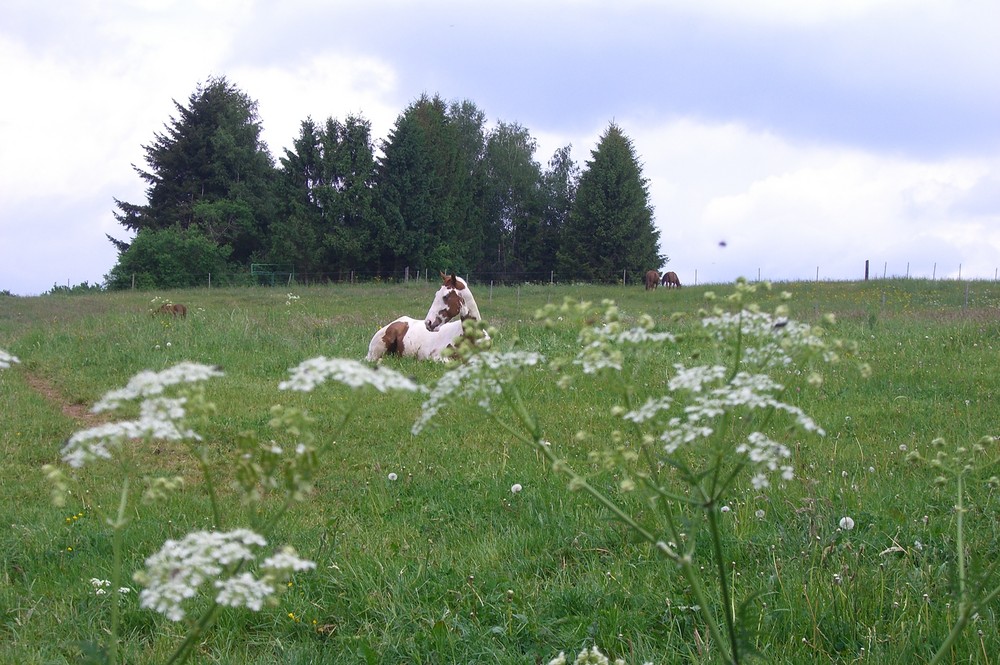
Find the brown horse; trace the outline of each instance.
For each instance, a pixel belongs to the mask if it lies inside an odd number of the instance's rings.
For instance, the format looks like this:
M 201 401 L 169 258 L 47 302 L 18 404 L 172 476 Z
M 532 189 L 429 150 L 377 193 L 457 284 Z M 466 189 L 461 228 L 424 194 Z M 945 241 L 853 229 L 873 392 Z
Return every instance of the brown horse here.
M 680 288 L 681 284 L 678 277 L 676 273 L 672 271 L 668 271 L 663 275 L 662 282 L 663 286 L 668 288 L 671 287 L 675 287 Z
M 648 290 L 655 289 L 659 284 L 659 273 L 655 270 L 650 270 L 646 271 L 645 278 L 645 289 Z
M 181 304 L 177 304 L 165 303 L 158 308 L 157 313 L 168 314 L 175 317 L 179 316 L 186 319 L 186 307 Z

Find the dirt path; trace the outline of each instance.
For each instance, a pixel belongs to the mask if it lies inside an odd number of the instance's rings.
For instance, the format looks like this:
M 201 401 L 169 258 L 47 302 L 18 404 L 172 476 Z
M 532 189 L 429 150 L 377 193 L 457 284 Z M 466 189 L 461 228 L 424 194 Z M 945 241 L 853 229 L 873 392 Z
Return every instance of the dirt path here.
M 106 422 L 106 418 L 91 412 L 87 406 L 70 402 L 47 379 L 26 371 L 23 375 L 27 384 L 37 393 L 43 397 L 50 403 L 59 408 L 66 417 L 73 420 L 85 428 L 93 427 Z

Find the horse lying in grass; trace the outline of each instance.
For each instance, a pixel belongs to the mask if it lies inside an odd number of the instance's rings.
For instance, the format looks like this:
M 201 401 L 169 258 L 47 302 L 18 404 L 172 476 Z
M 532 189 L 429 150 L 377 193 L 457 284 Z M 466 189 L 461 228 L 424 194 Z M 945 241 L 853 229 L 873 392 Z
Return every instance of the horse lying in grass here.
M 371 340 L 366 360 L 376 362 L 386 355 L 394 355 L 441 361 L 450 360 L 444 350 L 457 347 L 465 331 L 463 324 L 467 320 L 480 321 L 481 317 L 478 306 L 466 282 L 458 277 L 441 273 L 442 285 L 438 290 L 424 320 L 403 316 L 378 330 Z M 488 334 L 481 330 L 484 340 L 489 340 Z
M 432 360 L 446 362 L 451 359 L 449 349 L 458 350 L 463 336 L 477 344 L 482 343 L 475 339 L 476 332 L 465 330 L 466 322 L 461 320 L 455 320 L 442 324 L 437 330 L 431 331 L 426 328 L 423 321 L 404 316 L 399 318 L 379 330 L 371 340 L 366 360 L 376 362 L 386 355 L 395 355 L 403 357 L 414 357 L 420 360 Z M 490 339 L 486 331 L 480 331 L 482 341 L 488 343 Z

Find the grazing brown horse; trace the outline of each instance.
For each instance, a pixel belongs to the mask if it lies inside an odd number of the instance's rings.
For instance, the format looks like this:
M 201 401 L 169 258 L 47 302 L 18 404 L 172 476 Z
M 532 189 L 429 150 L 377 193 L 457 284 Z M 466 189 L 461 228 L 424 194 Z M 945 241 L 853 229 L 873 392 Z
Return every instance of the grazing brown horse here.
M 659 275 L 658 271 L 650 269 L 646 272 L 645 277 L 645 289 L 648 290 L 655 289 L 659 284 Z
M 158 308 L 157 313 L 168 314 L 175 317 L 179 316 L 186 319 L 186 307 L 181 304 L 177 304 L 165 303 Z
M 675 287 L 680 288 L 681 284 L 678 277 L 676 273 L 672 271 L 668 271 L 663 275 L 662 282 L 663 286 L 668 288 L 671 287 Z

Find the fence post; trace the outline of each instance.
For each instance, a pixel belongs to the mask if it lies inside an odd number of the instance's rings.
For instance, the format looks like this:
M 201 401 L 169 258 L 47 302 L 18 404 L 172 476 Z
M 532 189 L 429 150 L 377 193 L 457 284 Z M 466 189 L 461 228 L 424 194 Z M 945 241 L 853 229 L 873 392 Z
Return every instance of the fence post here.
M 864 280 L 867 281 L 869 280 L 869 260 L 866 260 L 865 263 Z
M 961 280 L 962 263 L 959 264 L 958 279 Z
M 886 279 L 887 271 L 887 260 L 884 264 L 883 280 L 884 279 Z
M 932 281 L 936 279 L 936 261 L 933 265 L 932 276 Z

